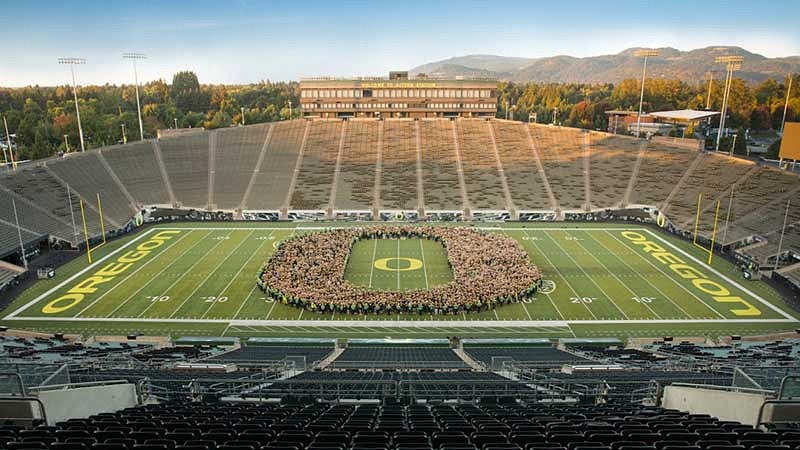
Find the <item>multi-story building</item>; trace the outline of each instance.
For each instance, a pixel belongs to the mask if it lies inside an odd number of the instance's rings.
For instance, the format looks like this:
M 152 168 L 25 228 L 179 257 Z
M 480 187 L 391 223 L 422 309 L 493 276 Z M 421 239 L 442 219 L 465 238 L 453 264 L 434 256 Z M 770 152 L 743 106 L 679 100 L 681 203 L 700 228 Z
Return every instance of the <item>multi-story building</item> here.
M 429 117 L 494 117 L 497 106 L 497 79 L 438 79 L 419 75 L 410 79 L 407 72 L 391 72 L 389 78 L 355 78 L 351 79 L 321 78 L 302 79 L 300 83 L 301 97 L 301 109 L 304 117 L 336 118 L 341 117 L 404 117 L 408 118 Z

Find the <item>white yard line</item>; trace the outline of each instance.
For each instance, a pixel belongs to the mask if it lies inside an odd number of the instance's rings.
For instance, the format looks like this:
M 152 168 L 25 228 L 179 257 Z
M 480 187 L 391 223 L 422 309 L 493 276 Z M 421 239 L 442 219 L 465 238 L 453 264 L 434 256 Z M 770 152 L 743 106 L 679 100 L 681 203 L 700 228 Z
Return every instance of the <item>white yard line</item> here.
M 168 318 L 173 318 L 176 313 L 180 310 L 197 291 L 222 264 L 227 258 L 220 258 L 219 262 L 206 276 L 201 282 L 197 283 L 195 287 L 191 292 L 180 304 L 177 308 L 175 308 Z M 199 258 L 188 268 L 186 270 L 184 274 L 190 274 L 193 268 L 206 258 L 204 257 L 210 254 L 227 239 L 221 239 L 209 249 L 203 257 Z M 164 291 L 164 292 L 168 292 L 176 283 L 184 278 L 182 277 Z M 141 312 L 139 316 L 140 318 L 147 310 Z M 228 233 L 226 236 L 230 237 L 232 233 Z M 240 243 L 236 248 L 238 248 L 242 244 Z
M 425 261 L 424 248 L 422 243 L 423 239 L 418 239 L 419 243 L 420 243 L 421 257 L 423 265 L 423 269 L 425 284 L 425 288 L 428 289 L 429 287 L 426 262 Z
M 396 270 L 396 283 L 397 289 L 399 292 L 400 288 L 400 271 L 401 270 Z M 399 269 L 400 248 L 400 239 L 397 239 L 397 251 L 396 256 L 398 264 L 398 269 Z
M 370 269 L 370 275 L 368 287 L 372 289 L 373 277 L 374 270 L 376 251 L 377 253 L 377 243 L 378 239 L 373 239 L 374 241 L 374 246 Z
M 114 314 L 131 300 L 140 292 L 148 286 L 151 282 L 155 280 L 166 270 L 174 264 L 174 262 L 178 261 L 190 251 L 196 247 L 205 238 L 211 234 L 209 231 L 203 239 L 198 240 L 196 243 L 185 250 L 171 263 L 164 267 L 151 278 L 148 282 L 143 284 L 140 288 L 128 296 L 113 310 L 106 316 L 106 319 L 110 318 Z M 146 308 L 149 308 L 154 302 Z
M 538 252 L 545 260 L 556 272 L 560 278 L 564 280 L 565 283 L 573 293 L 577 297 L 581 297 L 563 274 L 562 274 L 558 268 L 533 240 L 528 241 L 535 247 Z M 581 302 L 584 307 L 595 320 L 597 319 L 596 315 L 593 312 L 587 305 Z M 554 300 L 548 295 L 548 297 L 551 301 L 556 309 L 563 318 L 566 318 L 558 309 Z M 526 230 L 526 236 L 530 236 L 528 232 Z
M 191 234 L 192 232 L 185 233 L 168 245 L 163 248 L 161 252 L 148 260 L 138 268 L 129 274 L 120 281 L 93 301 L 74 316 L 72 317 L 78 317 L 88 310 L 103 298 L 115 289 L 142 270 L 152 262 L 159 259 L 170 248 Z
M 542 327 L 565 327 L 571 324 L 579 325 L 592 324 L 728 324 L 745 323 L 756 324 L 797 323 L 798 319 L 679 319 L 646 320 L 634 319 L 629 320 L 621 319 L 605 319 L 601 320 L 541 320 L 537 321 L 517 320 L 511 320 L 499 322 L 495 320 L 459 320 L 443 321 L 439 320 L 417 321 L 407 321 L 385 320 L 378 321 L 366 320 L 319 320 L 310 323 L 317 327 L 333 327 L 370 326 L 374 327 L 443 328 L 457 327 L 474 328 L 487 328 L 510 327 L 519 328 Z M 229 323 L 233 326 L 281 326 L 285 327 L 302 326 L 311 326 L 308 321 L 287 320 L 235 319 L 187 319 L 129 318 L 114 317 L 110 318 L 84 318 L 58 317 L 42 319 L 41 317 L 15 317 L 7 320 L 16 321 L 90 322 L 169 323 Z
M 219 299 L 238 277 L 242 271 L 249 263 L 258 252 L 267 240 L 258 245 L 255 251 L 248 257 L 244 263 L 230 280 L 220 292 L 220 293 L 216 295 L 216 299 Z M 251 230 L 251 233 L 246 237 L 243 240 L 231 253 L 229 257 L 234 255 L 241 245 L 251 237 L 256 232 Z M 209 306 L 206 310 L 201 316 L 201 318 L 205 318 L 210 311 L 217 304 L 216 300 L 215 302 L 211 302 Z
M 563 248 L 558 241 L 547 233 L 543 233 L 546 235 L 559 247 L 566 257 L 570 259 L 574 265 L 580 269 L 580 270 L 600 291 L 623 316 L 627 319 L 629 319 L 627 315 L 614 301 L 612 297 L 608 295 L 596 281 L 584 270 L 583 266 L 577 263 L 577 262 L 566 249 Z M 565 230 L 559 230 L 562 231 L 567 231 Z
M 258 285 L 254 285 L 248 294 L 244 299 L 232 317 L 235 319 L 243 308 L 254 291 Z M 275 233 L 272 230 L 267 237 L 268 239 L 263 242 L 262 243 L 240 269 L 239 272 L 246 266 L 259 251 L 265 243 L 270 241 L 269 237 L 270 237 Z M 238 278 L 238 272 L 237 275 L 232 279 Z M 226 286 L 226 287 L 223 291 L 228 288 L 230 286 Z
M 694 262 L 705 268 L 732 285 L 743 291 L 780 315 L 786 318 L 795 321 L 799 320 L 795 318 L 758 295 L 749 290 L 718 271 L 712 267 L 702 262 L 690 254 L 674 245 L 650 230 L 646 229 L 642 230 L 646 232 L 666 245 L 690 259 Z
M 156 228 L 151 228 L 129 242 L 105 256 L 97 260 L 92 264 L 74 274 L 44 293 L 38 296 L 29 302 L 23 305 L 5 317 L 5 319 L 12 319 L 20 313 L 48 296 L 52 294 L 65 285 L 78 277 L 100 265 L 101 263 L 135 243 L 153 232 L 159 230 Z
M 724 316 L 701 299 L 693 292 L 679 283 L 660 267 L 656 265 L 651 261 L 638 252 L 627 247 L 625 243 L 611 233 L 606 231 L 607 234 L 638 256 L 643 260 L 663 274 L 665 275 L 665 277 L 692 296 L 712 312 L 721 318 L 725 318 Z M 653 288 L 654 288 L 671 303 L 684 313 L 688 317 L 693 317 L 693 315 L 689 313 L 672 300 L 669 296 L 665 294 L 658 288 L 648 281 Z M 646 280 L 643 276 L 642 278 Z
M 633 296 L 637 295 L 629 286 L 621 281 L 618 276 L 603 263 L 601 259 L 600 259 L 586 248 L 581 242 L 580 240 L 577 240 L 578 245 L 592 257 L 596 261 L 621 285 Z M 663 318 L 646 303 L 641 303 L 647 309 L 656 316 L 657 319 L 661 319 Z M 632 272 L 636 273 L 636 271 L 622 261 L 625 266 Z M 601 244 L 602 247 L 611 254 L 613 253 Z M 596 239 L 592 238 L 593 242 L 598 242 Z

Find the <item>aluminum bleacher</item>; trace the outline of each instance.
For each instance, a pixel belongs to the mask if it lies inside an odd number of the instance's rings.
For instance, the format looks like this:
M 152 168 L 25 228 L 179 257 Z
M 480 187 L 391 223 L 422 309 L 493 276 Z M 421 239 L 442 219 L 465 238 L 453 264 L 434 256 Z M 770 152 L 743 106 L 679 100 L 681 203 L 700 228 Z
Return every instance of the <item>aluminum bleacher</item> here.
M 156 159 L 152 141 L 140 141 L 116 146 L 106 147 L 100 150 L 103 156 L 124 185 L 135 199 L 140 206 L 157 205 L 170 205 L 171 202 Z
M 257 162 L 271 124 L 259 124 L 247 127 L 240 127 L 217 130 L 217 142 L 215 154 L 214 193 L 215 209 L 233 210 L 239 207 L 250 179 L 247 175 L 251 173 Z
M 182 206 L 187 208 L 206 209 L 208 205 L 209 174 L 209 142 L 210 136 L 209 132 L 198 131 L 187 135 L 164 138 L 159 140 L 159 145 L 163 161 L 177 200 Z
M 380 181 L 380 209 L 406 210 L 415 210 L 418 206 L 416 127 L 414 122 L 403 119 L 383 120 L 382 161 L 382 169 Z M 419 127 L 424 130 L 425 121 L 419 121 Z M 428 185 L 424 188 L 427 195 Z
M 73 190 L 80 194 L 85 201 L 97 204 L 96 196 L 99 194 L 101 198 L 102 209 L 106 222 L 122 226 L 132 218 L 136 210 L 120 187 L 114 180 L 101 161 L 97 151 L 91 151 L 80 154 L 72 154 L 58 159 L 54 159 L 47 162 L 47 167 L 55 173 L 60 179 L 65 181 Z

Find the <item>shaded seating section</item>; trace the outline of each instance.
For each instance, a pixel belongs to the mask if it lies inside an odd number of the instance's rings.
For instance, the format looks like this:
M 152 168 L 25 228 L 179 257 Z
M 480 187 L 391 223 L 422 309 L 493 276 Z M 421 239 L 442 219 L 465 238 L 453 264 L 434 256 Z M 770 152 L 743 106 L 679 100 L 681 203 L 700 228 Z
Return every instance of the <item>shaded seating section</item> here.
M 79 198 L 76 192 L 70 191 L 54 177 L 43 166 L 28 166 L 0 178 L 0 185 L 21 197 L 16 199 L 17 209 L 21 226 L 36 231 L 40 231 L 57 237 L 66 241 L 74 241 L 77 231 L 72 226 L 74 216 L 76 226 L 80 225 L 80 211 Z M 11 200 L 11 196 L 4 192 L 0 197 L 0 217 L 11 223 L 15 223 Z M 94 212 L 89 210 L 86 216 L 88 230 L 91 235 L 99 234 L 99 222 Z
M 383 120 L 382 160 L 380 182 L 380 209 L 399 210 L 417 210 L 417 169 L 416 124 L 412 121 L 399 119 L 395 120 Z M 423 126 L 424 122 L 420 122 L 419 126 Z M 429 187 L 425 186 L 425 193 Z
M 674 383 L 691 383 L 724 386 L 730 386 L 732 378 L 730 374 L 710 371 L 678 370 L 653 370 L 647 369 L 635 370 L 627 369 L 599 369 L 575 370 L 569 373 L 561 372 L 536 373 L 535 378 L 537 385 L 544 386 L 551 381 L 560 389 L 570 391 L 579 398 L 584 397 L 591 398 L 594 394 L 593 389 L 588 387 L 594 386 L 599 382 L 607 385 L 607 397 L 618 401 L 641 402 L 650 394 L 649 390 L 653 387 L 651 382 L 657 382 L 661 387 Z
M 88 202 L 97 205 L 96 196 L 100 195 L 101 204 L 106 223 L 110 220 L 121 227 L 132 218 L 136 210 L 101 161 L 98 150 L 84 153 L 79 157 L 72 155 L 48 161 L 47 166 L 60 178 L 69 184 L 70 188 L 76 191 Z
M 153 404 L 61 422 L 54 426 L 41 426 L 29 429 L 13 425 L 0 425 L 0 444 L 10 450 L 34 449 L 51 450 L 299 450 L 501 450 L 797 450 L 799 430 L 791 425 L 772 426 L 768 432 L 732 421 L 722 421 L 712 417 L 638 405 L 576 405 L 542 404 L 534 406 L 503 402 L 451 405 L 405 405 L 389 402 L 382 404 L 329 404 L 310 401 L 280 403 L 210 402 Z
M 188 361 L 197 360 L 209 357 L 221 351 L 221 350 L 214 346 L 169 346 L 136 354 L 134 357 L 139 360 L 151 363 L 161 363 L 173 361 Z
M 291 399 L 305 398 L 340 399 L 376 399 L 397 398 L 402 400 L 423 399 L 431 400 L 466 399 L 478 397 L 491 397 L 495 399 L 506 397 L 510 398 L 532 393 L 532 389 L 521 383 L 509 380 L 491 372 L 449 371 L 347 371 L 307 371 L 288 379 L 276 381 L 261 391 L 269 397 Z
M 480 361 L 489 367 L 493 367 L 493 363 L 503 360 L 512 360 L 516 362 L 527 363 L 535 363 L 543 365 L 551 365 L 555 367 L 565 364 L 572 363 L 591 363 L 586 359 L 553 347 L 519 345 L 513 346 L 503 346 L 499 345 L 483 346 L 465 346 L 464 350 L 471 358 Z
M 0 267 L 0 293 L 4 289 L 9 285 L 12 284 L 18 275 L 17 272 Z M 4 243 L 0 240 L 0 250 L 2 250 Z
M 660 207 L 667 199 L 687 169 L 698 156 L 698 152 L 675 146 L 671 146 L 659 143 L 648 142 L 642 155 L 639 170 L 632 189 L 629 204 L 634 205 L 643 205 Z
M 608 347 L 593 345 L 589 345 L 571 344 L 569 349 L 590 359 L 605 364 L 617 364 L 639 366 L 647 366 L 663 362 L 666 358 L 647 351 L 631 348 L 624 348 L 613 346 Z
M 590 201 L 593 209 L 618 207 L 623 204 L 624 197 L 640 152 L 641 141 L 635 138 L 592 131 L 589 135 L 590 139 L 590 153 L 589 157 L 590 169 Z
M 741 252 L 757 260 L 763 264 L 772 265 L 777 263 L 780 247 L 781 263 L 782 268 L 797 261 L 800 256 L 800 223 L 792 224 L 787 226 L 783 235 L 783 240 L 781 243 L 781 229 L 763 235 L 761 236 L 767 239 L 756 244 L 742 248 Z M 789 254 L 797 255 L 796 258 L 789 257 Z M 796 209 L 800 209 L 799 205 Z
M 9 225 L 3 222 L 0 222 L 0 256 L 18 251 L 20 243 L 19 240 L 18 230 L 16 226 Z M 45 237 L 43 234 L 30 232 L 24 228 L 19 231 L 22 235 L 22 241 L 26 244 L 29 242 Z M 5 211 L 0 214 L 0 219 L 5 213 L 9 212 L 13 217 L 13 211 Z M 0 287 L 4 284 L 0 281 Z M 15 223 L 14 221 L 10 221 L 10 223 Z M 6 202 L 0 202 L 1 204 Z
M 562 210 L 582 210 L 586 207 L 585 184 L 585 165 L 586 152 L 584 148 L 585 135 L 582 130 L 570 128 L 555 127 L 544 125 L 530 124 L 530 131 L 552 189 Z
M 333 347 L 321 347 L 301 345 L 264 346 L 260 345 L 248 345 L 213 357 L 208 360 L 209 362 L 232 363 L 242 365 L 281 361 L 291 358 L 302 357 L 309 364 L 323 360 L 333 351 Z
M 245 205 L 245 209 L 254 210 L 277 210 L 283 206 L 294 174 L 294 170 L 308 123 L 304 120 L 292 120 L 273 124 L 274 128 L 261 166 L 255 175 L 251 192 Z
M 498 169 L 494 148 L 489 131 L 489 121 L 477 119 L 464 119 L 455 121 L 458 142 L 465 182 L 471 207 L 476 210 L 507 210 L 500 173 Z
M 788 339 L 781 341 L 759 342 L 739 342 L 734 345 L 707 346 L 688 342 L 682 342 L 678 344 L 664 343 L 654 343 L 646 347 L 658 353 L 672 357 L 689 358 L 696 361 L 722 365 L 731 367 L 736 366 L 800 366 L 800 339 Z
M 326 210 L 329 204 L 331 190 L 343 127 L 347 127 L 347 122 L 338 120 L 311 121 L 311 127 L 303 154 L 302 162 L 290 203 L 290 209 L 309 210 Z
M 211 134 L 207 132 L 199 131 L 183 136 L 178 136 L 159 139 L 159 145 L 164 165 L 177 200 L 180 205 L 187 208 L 206 209 L 208 205 L 209 159 L 209 142 Z
M 234 210 L 239 208 L 246 189 L 262 149 L 271 124 L 259 124 L 253 126 L 222 129 L 217 130 L 217 141 L 214 154 L 215 167 L 214 180 L 214 209 Z
M 335 208 L 341 210 L 367 210 L 374 202 L 375 171 L 378 152 L 378 134 L 379 122 L 375 120 L 369 120 L 349 119 L 344 140 L 340 170 L 334 202 Z
M 713 227 L 714 211 L 713 206 L 716 199 L 730 189 L 731 185 L 740 181 L 756 166 L 750 162 L 713 153 L 705 153 L 696 167 L 687 176 L 684 183 L 676 193 L 669 204 L 664 207 L 664 212 L 677 226 L 693 228 L 696 216 L 698 197 L 702 193 L 703 202 L 701 206 L 701 219 L 698 233 L 710 235 Z
M 735 242 L 743 238 L 756 234 L 763 234 L 780 229 L 786 209 L 786 200 L 793 197 L 790 194 L 800 188 L 795 175 L 769 167 L 760 167 L 751 175 L 740 182 L 733 191 L 733 202 L 729 190 L 722 199 L 722 204 L 727 218 L 727 209 L 730 205 L 730 225 L 725 234 L 727 243 Z M 800 221 L 800 203 L 790 210 L 789 223 Z
M 513 203 L 518 210 L 547 210 L 551 208 L 545 186 L 545 182 L 537 165 L 535 157 L 526 133 L 524 124 L 515 122 L 499 121 L 490 121 L 494 131 L 497 148 L 511 194 Z
M 427 345 L 423 346 L 379 345 L 373 346 L 351 345 L 332 363 L 336 367 L 387 368 L 422 368 L 426 367 L 435 368 L 445 367 L 450 368 L 469 368 L 466 364 L 453 350 L 446 346 Z
M 83 361 L 92 362 L 100 358 L 128 355 L 150 349 L 150 344 L 144 344 L 121 342 L 98 342 L 89 344 L 77 342 L 72 342 L 54 338 L 30 337 L 0 336 L 0 357 L 12 362 L 74 363 Z
M 422 173 L 424 188 L 424 206 L 426 210 L 462 210 L 462 199 L 461 190 L 457 168 L 457 158 L 451 121 L 439 120 L 419 120 L 422 167 Z
M 158 205 L 171 205 L 170 199 L 159 168 L 151 141 L 141 141 L 119 146 L 104 147 L 100 151 L 114 172 L 135 199 L 141 206 Z

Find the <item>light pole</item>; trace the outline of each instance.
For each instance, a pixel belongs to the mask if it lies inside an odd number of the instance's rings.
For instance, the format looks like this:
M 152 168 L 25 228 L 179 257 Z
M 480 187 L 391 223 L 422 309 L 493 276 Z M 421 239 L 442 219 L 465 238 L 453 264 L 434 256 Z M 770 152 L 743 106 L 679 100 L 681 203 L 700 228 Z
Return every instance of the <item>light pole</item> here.
M 8 148 L 8 151 L 11 157 L 12 168 L 16 170 L 17 166 L 16 160 L 14 157 L 11 139 L 8 127 L 7 122 L 6 116 L 3 116 L 3 122 L 5 130 L 6 136 L 6 144 Z M 19 155 L 17 155 L 18 160 Z
M 175 116 L 174 121 L 174 125 L 176 131 L 178 128 L 177 116 L 176 118 Z
M 85 151 L 84 140 L 79 109 L 77 94 L 77 87 L 74 66 L 85 64 L 86 60 L 82 58 L 72 57 L 63 57 L 58 59 L 58 64 L 66 64 L 70 66 L 72 78 L 74 102 L 75 102 L 77 120 L 78 124 L 80 144 L 82 152 Z
M 241 123 L 244 127 L 245 123 L 244 108 L 245 107 L 240 107 L 241 115 Z
M 554 107 L 553 122 L 554 125 L 557 125 L 557 119 L 558 111 L 558 107 Z
M 786 99 L 784 107 L 782 122 L 781 127 L 781 137 L 783 134 L 786 120 L 789 98 L 790 100 L 790 94 L 792 86 L 792 82 L 795 74 L 790 74 L 787 91 Z
M 731 148 L 729 155 L 732 156 L 735 150 L 735 147 L 738 134 L 734 134 Z
M 68 134 L 64 134 L 65 147 L 66 153 L 69 153 L 70 151 L 68 139 Z
M 123 144 L 125 144 L 127 143 L 126 130 L 125 125 L 123 122 L 121 125 L 122 132 Z
M 134 69 L 135 87 L 137 107 L 138 119 L 139 122 L 140 140 L 143 140 L 143 127 L 140 104 L 138 76 L 136 64 L 136 60 L 142 60 L 146 59 L 146 55 L 142 53 L 123 53 L 122 58 L 132 60 Z
M 711 97 L 713 82 L 713 71 L 709 71 L 711 72 L 708 72 L 709 76 L 709 84 L 708 89 L 706 106 L 706 110 L 710 110 L 710 105 Z
M 287 100 L 287 102 L 289 109 L 289 120 L 292 120 L 293 116 L 292 111 L 292 104 L 291 100 Z
M 743 61 L 743 56 L 721 56 L 716 58 L 714 62 L 725 64 L 727 72 L 720 120 L 720 124 L 715 147 L 715 151 L 719 151 L 719 149 L 721 138 L 725 125 L 730 89 L 734 71 L 740 69 Z
M 637 123 L 636 138 L 640 137 L 641 116 L 642 114 L 643 102 L 644 88 L 646 76 L 647 58 L 653 56 L 657 56 L 658 52 L 655 50 L 639 50 L 634 53 L 635 56 L 644 58 L 640 98 L 638 114 L 637 115 Z

